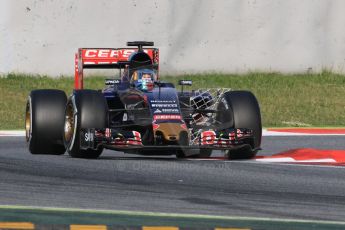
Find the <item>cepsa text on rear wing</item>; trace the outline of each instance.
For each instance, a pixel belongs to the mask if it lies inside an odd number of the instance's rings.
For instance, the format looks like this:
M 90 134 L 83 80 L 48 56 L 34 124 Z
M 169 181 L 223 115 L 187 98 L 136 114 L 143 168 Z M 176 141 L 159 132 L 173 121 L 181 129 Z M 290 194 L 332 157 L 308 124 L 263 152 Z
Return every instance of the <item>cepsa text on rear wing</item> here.
M 75 89 L 83 89 L 83 69 L 99 69 L 120 68 L 124 68 L 128 61 L 131 54 L 138 51 L 138 49 L 128 48 L 79 48 L 77 53 L 75 55 Z M 159 49 L 155 48 L 143 48 L 144 52 L 148 54 L 151 58 L 154 65 L 158 66 L 159 62 Z

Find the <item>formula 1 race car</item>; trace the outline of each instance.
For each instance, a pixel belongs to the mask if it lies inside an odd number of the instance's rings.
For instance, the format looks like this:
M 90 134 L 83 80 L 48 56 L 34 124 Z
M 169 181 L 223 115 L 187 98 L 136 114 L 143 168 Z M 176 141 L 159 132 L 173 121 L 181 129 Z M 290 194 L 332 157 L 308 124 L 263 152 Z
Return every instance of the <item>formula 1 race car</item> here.
M 260 147 L 262 134 L 261 117 L 258 103 L 254 95 L 248 91 L 236 91 L 228 89 L 200 89 L 188 91 L 183 89 L 192 85 L 192 80 L 180 80 L 181 91 L 177 90 L 173 84 L 160 81 L 158 73 L 159 65 L 159 50 L 155 48 L 143 48 L 143 46 L 153 46 L 153 42 L 128 42 L 127 45 L 135 47 L 109 49 L 101 48 L 80 48 L 75 56 L 75 89 L 68 99 L 63 91 L 50 89 L 35 90 L 31 92 L 26 105 L 26 117 L 25 122 L 26 134 L 29 150 L 32 154 L 64 154 L 66 150 L 71 157 L 86 158 L 95 158 L 99 157 L 104 148 L 129 153 L 149 155 L 175 155 L 180 158 L 189 157 L 209 157 L 213 150 L 224 150 L 230 159 L 244 159 L 254 157 Z M 119 69 L 119 78 L 105 79 L 106 88 L 102 90 L 93 90 L 83 89 L 83 70 L 92 68 L 103 69 Z

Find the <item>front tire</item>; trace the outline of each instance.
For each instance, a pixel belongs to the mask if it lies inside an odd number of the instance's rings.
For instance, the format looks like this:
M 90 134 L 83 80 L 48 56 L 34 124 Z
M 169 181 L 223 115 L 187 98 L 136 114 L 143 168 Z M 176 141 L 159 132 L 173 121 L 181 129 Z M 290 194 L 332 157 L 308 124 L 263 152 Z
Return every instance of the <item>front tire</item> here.
M 70 156 L 76 158 L 90 158 L 88 159 L 98 158 L 101 154 L 104 148 L 100 147 L 95 149 L 81 149 L 80 142 L 80 130 L 83 128 L 93 128 L 100 129 L 108 127 L 108 108 L 106 100 L 101 92 L 96 91 L 92 90 L 76 90 L 73 94 L 69 99 L 66 106 L 65 113 L 64 133 L 63 137 L 65 146 Z
M 47 89 L 31 91 L 27 101 L 26 108 L 25 123 L 26 139 L 31 154 L 43 154 L 60 155 L 65 153 L 65 149 L 62 137 L 64 122 L 64 111 L 67 99 L 67 98 L 64 92 L 60 90 Z
M 216 121 L 217 119 L 222 125 L 221 129 L 232 128 L 242 128 L 251 129 L 253 132 L 254 139 L 249 143 L 250 147 L 246 146 L 242 148 L 230 150 L 227 152 L 229 159 L 249 159 L 254 157 L 259 149 L 261 144 L 262 132 L 261 115 L 259 106 L 258 102 L 256 98 L 251 92 L 247 91 L 229 91 L 224 93 L 222 101 L 219 105 L 218 110 L 223 110 L 223 112 L 217 115 Z

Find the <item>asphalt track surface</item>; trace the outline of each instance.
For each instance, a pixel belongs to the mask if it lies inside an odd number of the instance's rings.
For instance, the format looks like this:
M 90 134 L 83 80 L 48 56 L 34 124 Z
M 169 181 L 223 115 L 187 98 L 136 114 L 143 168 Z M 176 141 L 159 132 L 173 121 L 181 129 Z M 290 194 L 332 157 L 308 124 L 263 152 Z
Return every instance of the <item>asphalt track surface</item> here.
M 0 205 L 13 205 L 53 207 L 100 209 L 178 213 L 203 214 L 213 215 L 280 218 L 344 221 L 345 217 L 345 167 L 282 164 L 247 161 L 212 161 L 178 160 L 173 157 L 148 157 L 129 155 L 111 151 L 105 151 L 101 158 L 96 160 L 73 159 L 66 154 L 62 156 L 36 155 L 31 155 L 28 151 L 23 137 L 0 137 Z M 290 136 L 288 137 L 264 137 L 263 141 L 262 150 L 259 155 L 270 155 L 293 148 L 345 149 L 345 136 Z M 219 156 L 221 152 L 216 152 L 214 156 Z

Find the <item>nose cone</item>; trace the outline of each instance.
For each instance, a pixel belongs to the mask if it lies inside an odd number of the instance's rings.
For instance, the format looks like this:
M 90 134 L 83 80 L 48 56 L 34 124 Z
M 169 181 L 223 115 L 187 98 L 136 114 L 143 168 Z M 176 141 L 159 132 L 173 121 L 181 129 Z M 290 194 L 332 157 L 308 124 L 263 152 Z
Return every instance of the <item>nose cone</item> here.
M 182 127 L 180 123 L 160 123 L 158 128 L 156 129 L 155 130 L 155 136 L 161 135 L 163 139 L 163 142 L 169 144 L 177 144 L 179 143 L 181 138 L 185 138 L 188 133 L 186 128 Z M 184 142 L 186 141 L 184 140 L 183 140 Z

